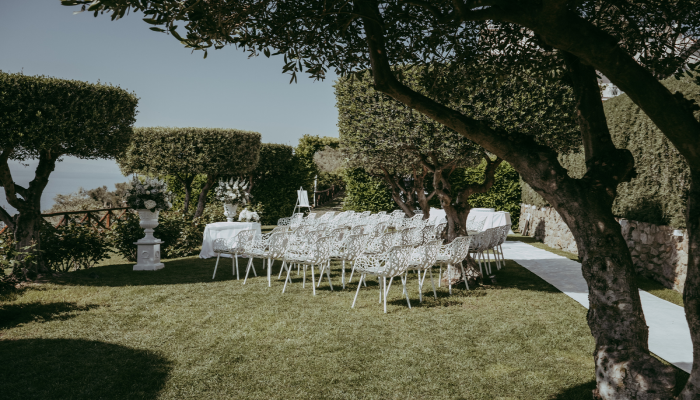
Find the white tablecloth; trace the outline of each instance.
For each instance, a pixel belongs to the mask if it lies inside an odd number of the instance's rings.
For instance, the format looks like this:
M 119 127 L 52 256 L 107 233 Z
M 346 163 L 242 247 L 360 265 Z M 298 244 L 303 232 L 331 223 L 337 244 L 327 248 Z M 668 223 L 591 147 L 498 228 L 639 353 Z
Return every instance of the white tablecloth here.
M 199 257 L 202 258 L 207 258 L 216 257 L 217 255 L 213 250 L 213 243 L 214 239 L 221 238 L 229 239 L 233 237 L 242 230 L 246 230 L 251 229 L 256 230 L 259 235 L 261 232 L 261 227 L 260 223 L 252 222 L 216 222 L 218 223 L 207 224 L 204 230 L 202 248 Z M 231 257 L 231 256 L 223 253 L 222 257 Z
M 498 211 L 494 211 L 494 209 L 488 208 L 475 208 L 471 209 L 467 219 L 469 221 L 475 219 L 479 220 L 484 219 L 486 220 L 482 229 L 488 229 L 494 227 L 503 226 L 511 223 L 510 215 L 508 212 Z M 446 216 L 445 211 L 442 209 L 431 208 L 429 220 L 434 224 L 436 224 Z

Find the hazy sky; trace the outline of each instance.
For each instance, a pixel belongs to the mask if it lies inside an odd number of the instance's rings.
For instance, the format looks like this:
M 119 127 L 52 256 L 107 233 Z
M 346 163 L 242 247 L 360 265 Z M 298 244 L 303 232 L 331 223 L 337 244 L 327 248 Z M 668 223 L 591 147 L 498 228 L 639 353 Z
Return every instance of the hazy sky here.
M 318 83 L 300 75 L 298 83 L 289 85 L 289 76 L 280 72 L 283 62 L 280 57 L 247 59 L 247 54 L 232 47 L 210 52 L 206 60 L 201 52 L 192 53 L 171 36 L 151 31 L 140 15 L 133 14 L 112 22 L 107 14 L 95 17 L 90 13 L 72 14 L 79 8 L 60 6 L 60 0 L 0 0 L 0 70 L 13 73 L 22 72 L 27 75 L 45 75 L 92 82 L 106 82 L 134 92 L 140 98 L 135 126 L 182 126 L 236 128 L 261 132 L 263 142 L 295 145 L 302 134 L 337 136 L 337 114 L 332 86 L 334 77 Z M 125 180 L 112 160 L 81 160 L 69 158 L 58 165 L 42 198 L 42 208 L 49 208 L 56 193 L 70 194 L 82 186 L 87 189 L 103 185 L 113 188 L 113 184 Z M 17 182 L 25 184 L 33 177 L 34 162 L 28 168 L 15 163 L 11 168 Z M 3 191 L 0 187 L 0 205 L 7 205 Z

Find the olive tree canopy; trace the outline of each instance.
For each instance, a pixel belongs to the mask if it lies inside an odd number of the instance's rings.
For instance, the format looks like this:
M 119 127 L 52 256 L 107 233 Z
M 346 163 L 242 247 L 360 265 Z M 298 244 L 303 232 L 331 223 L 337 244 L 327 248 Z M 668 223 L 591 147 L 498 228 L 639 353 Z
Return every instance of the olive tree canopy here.
M 84 159 L 113 158 L 125 150 L 131 138 L 138 99 L 134 94 L 115 86 L 40 76 L 30 76 L 0 72 L 0 184 L 3 188 L 7 202 L 19 212 L 13 216 L 0 207 L 0 219 L 13 230 L 18 249 L 33 245 L 35 250 L 40 250 L 38 231 L 41 227 L 41 197 L 56 163 L 63 156 L 71 156 Z M 39 160 L 34 177 L 26 187 L 16 183 L 9 168 L 9 160 L 25 161 L 31 159 Z M 32 265 L 28 272 L 38 272 Z M 40 261 L 38 267 L 40 272 L 44 267 Z
M 82 4 L 96 15 L 102 10 L 113 11 L 112 18 L 122 18 L 131 7 L 143 10 L 152 29 L 167 32 L 188 47 L 205 50 L 236 45 L 255 55 L 283 55 L 285 73 L 305 72 L 321 80 L 330 68 L 340 75 L 371 68 L 375 89 L 463 135 L 511 164 L 527 182 L 560 213 L 576 238 L 583 272 L 589 286 L 590 311 L 587 319 L 596 342 L 595 357 L 598 394 L 606 398 L 672 397 L 673 371 L 648 354 L 648 334 L 629 251 L 610 209 L 618 186 L 634 177 L 634 160 L 629 150 L 614 148 L 603 112 L 596 71 L 600 71 L 631 98 L 671 141 L 688 162 L 693 180 L 688 200 L 689 266 L 685 290 L 685 304 L 696 355 L 690 379 L 681 396 L 688 399 L 700 396 L 700 256 L 694 255 L 700 244 L 700 122 L 693 115 L 695 107 L 685 96 L 671 93 L 658 79 L 687 67 L 700 32 L 700 8 L 697 0 L 584 1 L 576 0 L 436 0 L 301 0 L 292 2 L 275 0 L 184 0 L 65 0 L 63 4 Z M 557 160 L 557 151 L 518 131 L 504 131 L 439 98 L 421 94 L 403 83 L 391 67 L 404 64 L 439 65 L 482 79 L 512 78 L 529 69 L 544 78 L 567 78 L 573 87 L 587 170 L 583 178 L 572 178 Z
M 232 129 L 200 128 L 147 127 L 149 128 L 136 128 L 133 139 L 128 148 L 117 160 L 124 173 L 139 172 L 173 176 L 185 187 L 184 213 L 188 211 L 192 190 L 192 183 L 197 175 L 206 175 L 206 180 L 199 195 L 195 217 L 201 216 L 206 202 L 206 195 L 219 179 L 246 176 L 257 167 L 259 157 L 261 137 L 259 133 Z

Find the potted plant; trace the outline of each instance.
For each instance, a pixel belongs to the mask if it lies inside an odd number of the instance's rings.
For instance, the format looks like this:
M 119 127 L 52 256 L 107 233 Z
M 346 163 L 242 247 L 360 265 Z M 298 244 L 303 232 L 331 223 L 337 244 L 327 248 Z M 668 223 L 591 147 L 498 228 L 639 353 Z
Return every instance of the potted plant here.
M 236 214 L 237 207 L 240 205 L 244 206 L 248 204 L 250 194 L 247 192 L 248 184 L 246 181 L 239 182 L 238 178 L 234 183 L 233 179 L 226 181 L 219 181 L 219 184 L 215 190 L 215 198 L 224 204 L 224 214 L 227 218 L 227 222 L 233 222 Z
M 153 235 L 153 230 L 158 224 L 158 218 L 160 210 L 167 210 L 171 208 L 172 192 L 168 191 L 167 184 L 163 181 L 156 178 L 134 175 L 132 182 L 132 186 L 127 193 L 127 203 L 132 208 L 136 210 L 140 218 L 140 226 L 145 229 L 145 237 L 141 239 L 137 242 L 152 242 L 157 240 Z

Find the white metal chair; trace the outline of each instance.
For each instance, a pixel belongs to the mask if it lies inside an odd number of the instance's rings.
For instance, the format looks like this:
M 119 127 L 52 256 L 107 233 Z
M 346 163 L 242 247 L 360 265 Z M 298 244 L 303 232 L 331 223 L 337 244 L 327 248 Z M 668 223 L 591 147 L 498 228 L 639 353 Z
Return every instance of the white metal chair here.
M 255 257 L 263 259 L 263 267 L 265 267 L 265 261 L 267 261 L 268 288 L 271 286 L 271 279 L 272 259 L 279 259 L 283 254 L 289 242 L 289 235 L 284 232 L 275 232 L 265 239 L 258 237 L 257 240 L 251 240 L 246 247 L 246 252 L 250 257 L 244 281 L 244 285 L 252 268 L 255 274 L 254 261 Z
M 469 252 L 469 248 L 472 238 L 471 236 L 463 236 L 455 238 L 451 243 L 441 246 L 441 247 L 437 257 L 436 263 L 442 267 L 444 264 L 447 268 L 447 272 L 452 267 L 459 264 L 461 271 L 465 278 L 465 285 L 468 291 L 469 289 L 467 280 L 468 281 L 462 262 L 467 256 Z M 452 290 L 451 279 L 448 279 L 449 289 L 449 294 L 452 295 Z M 441 273 L 441 268 L 440 269 L 440 275 Z
M 329 262 L 329 269 L 330 267 L 330 261 L 342 261 L 341 274 L 341 281 L 343 289 L 345 288 L 345 274 L 346 262 L 353 262 L 362 251 L 365 246 L 368 239 L 368 235 L 359 234 L 357 235 L 346 235 L 343 241 L 334 247 L 331 252 Z M 350 279 L 348 283 L 352 280 Z
M 288 248 L 284 255 L 284 260 L 288 265 L 290 263 L 303 265 L 303 288 L 305 286 L 307 266 L 311 266 L 311 271 L 313 295 L 316 295 L 315 276 L 315 265 L 320 267 L 328 262 L 330 255 L 332 238 L 329 236 L 325 236 L 316 240 L 307 242 L 305 246 L 294 248 Z M 285 282 L 282 293 L 284 293 L 288 284 L 291 280 L 290 279 L 291 265 L 287 272 Z M 330 270 L 327 274 L 331 290 L 333 290 L 332 284 L 330 276 Z M 319 279 L 323 278 L 320 275 Z
M 230 254 L 232 257 L 232 263 L 238 281 L 239 279 L 239 272 L 237 256 L 244 253 L 246 243 L 252 238 L 255 233 L 253 230 L 241 230 L 234 237 L 229 239 L 223 238 L 218 238 L 213 241 L 214 252 L 218 254 L 212 279 L 215 279 L 215 276 L 221 254 Z
M 286 226 L 291 228 L 295 228 L 300 223 L 303 218 L 303 213 L 295 213 L 294 215 L 290 217 L 282 218 L 278 219 L 277 225 L 280 226 Z
M 401 244 L 416 247 L 422 244 L 423 239 L 422 230 L 418 227 L 409 227 L 411 228 L 406 228 L 400 231 L 399 232 L 401 236 Z
M 436 264 L 438 253 L 441 247 L 441 242 L 437 240 L 433 240 L 414 249 L 412 253 L 407 271 L 410 270 L 414 270 L 418 272 L 419 294 L 419 299 L 422 303 L 423 282 L 424 283 L 426 273 L 430 274 L 432 286 L 435 298 L 437 299 L 436 291 L 432 274 L 432 267 Z
M 413 248 L 409 246 L 394 246 L 386 253 L 370 255 L 371 254 L 364 254 L 357 258 L 355 262 L 355 267 L 361 275 L 356 294 L 351 307 L 354 308 L 363 280 L 365 280 L 367 275 L 378 276 L 380 283 L 380 302 L 384 301 L 384 313 L 387 313 L 386 300 L 393 278 L 399 276 L 401 279 L 409 310 L 411 307 L 409 297 L 405 287 L 406 283 L 405 273 L 408 267 Z M 390 278 L 389 285 L 387 286 L 386 278 Z
M 467 220 L 466 226 L 468 234 L 482 232 L 486 219 L 484 218 L 480 219 L 475 219 Z

